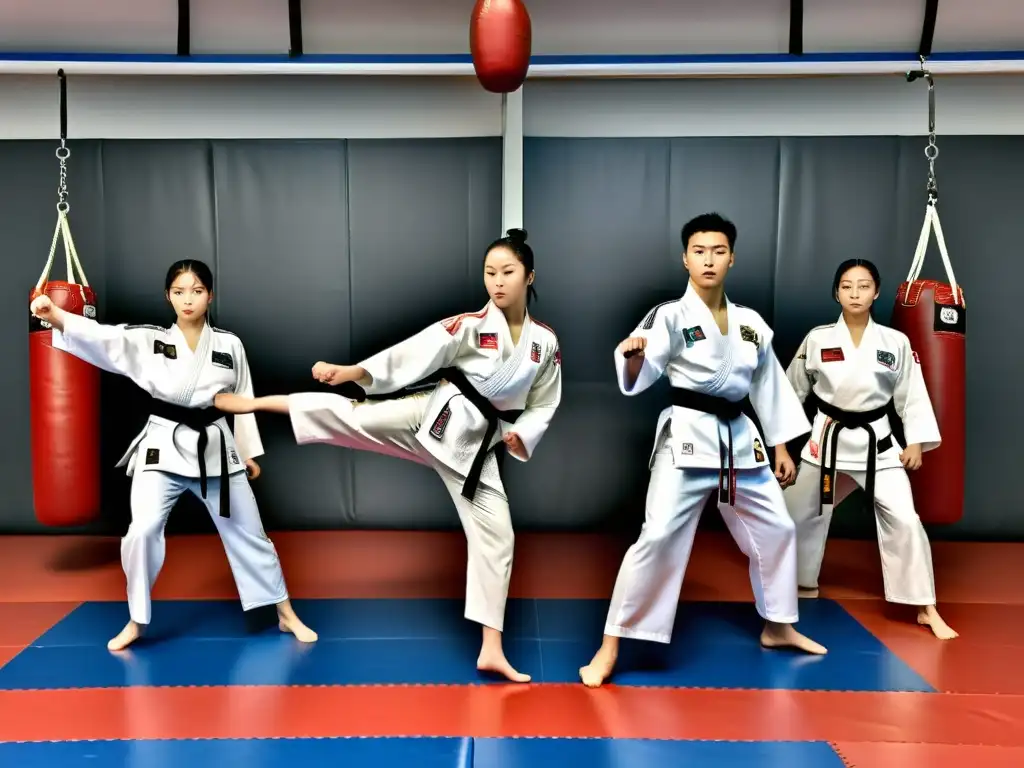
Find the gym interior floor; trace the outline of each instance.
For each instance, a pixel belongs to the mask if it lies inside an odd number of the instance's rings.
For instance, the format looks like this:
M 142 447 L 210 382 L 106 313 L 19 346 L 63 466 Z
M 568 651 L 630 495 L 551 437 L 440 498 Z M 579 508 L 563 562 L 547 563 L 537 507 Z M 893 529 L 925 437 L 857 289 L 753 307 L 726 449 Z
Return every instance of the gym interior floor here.
M 321 635 L 318 645 L 302 647 L 275 629 L 247 626 L 217 538 L 171 536 L 149 640 L 120 655 L 107 652 L 104 644 L 127 620 L 117 540 L 74 537 L 3 537 L 0 548 L 0 765 L 13 767 L 138 766 L 157 768 L 187 761 L 195 768 L 233 764 L 264 768 L 310 765 L 439 768 L 716 766 L 994 768 L 1024 765 L 1024 545 L 935 543 L 934 555 L 942 613 L 961 638 L 943 643 L 913 623 L 914 611 L 884 604 L 875 543 L 832 541 L 826 558 L 821 599 L 801 601 L 801 629 L 831 649 L 819 659 L 759 648 L 745 560 L 729 539 L 713 531 L 698 536 L 672 646 L 627 643 L 614 683 L 593 691 L 578 684 L 577 669 L 595 650 L 618 561 L 628 542 L 597 535 L 519 535 L 505 643 L 511 661 L 534 676 L 534 684 L 519 686 L 487 681 L 474 668 L 480 630 L 461 618 L 465 544 L 458 533 L 275 533 L 298 613 Z

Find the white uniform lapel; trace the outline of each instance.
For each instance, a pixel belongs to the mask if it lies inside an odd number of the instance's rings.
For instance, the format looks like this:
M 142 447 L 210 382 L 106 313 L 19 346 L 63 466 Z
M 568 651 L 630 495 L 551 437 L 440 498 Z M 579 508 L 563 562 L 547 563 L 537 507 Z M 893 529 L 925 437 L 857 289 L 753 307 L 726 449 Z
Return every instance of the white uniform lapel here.
M 706 359 L 711 376 L 707 383 L 709 393 L 717 390 L 725 384 L 733 367 L 735 343 L 739 336 L 739 324 L 735 318 L 734 305 L 726 297 L 727 315 L 727 334 L 722 334 L 712 311 L 697 294 L 691 285 L 683 296 L 687 309 L 687 326 L 692 326 L 683 333 L 694 332 L 699 327 L 711 348 L 703 347 L 710 353 Z M 691 339 L 686 339 L 688 350 L 696 350 L 699 345 L 691 345 Z
M 177 390 L 173 395 L 174 399 L 178 404 L 186 406 L 190 405 L 192 397 L 199 382 L 205 365 L 211 357 L 211 349 L 213 333 L 208 324 L 204 323 L 198 344 L 194 353 L 190 348 L 180 328 L 175 324 L 172 328 L 172 337 L 177 348 L 177 355 L 183 365 L 183 374 Z
M 479 382 L 477 388 L 481 395 L 490 399 L 503 392 L 522 366 L 526 352 L 530 348 L 532 333 L 532 321 L 527 313 L 522 327 L 518 344 L 513 344 L 510 330 L 503 312 L 492 303 L 489 303 L 487 316 L 484 325 L 491 325 L 499 330 L 501 358 L 494 371 L 485 379 Z
M 859 347 L 855 347 L 850 330 L 841 316 L 834 328 L 833 335 L 843 354 L 843 361 L 822 363 L 822 368 L 830 367 L 833 396 L 832 404 L 839 408 L 847 408 L 856 397 L 863 384 L 864 373 L 871 370 L 869 366 L 876 331 L 873 320 L 869 319 Z

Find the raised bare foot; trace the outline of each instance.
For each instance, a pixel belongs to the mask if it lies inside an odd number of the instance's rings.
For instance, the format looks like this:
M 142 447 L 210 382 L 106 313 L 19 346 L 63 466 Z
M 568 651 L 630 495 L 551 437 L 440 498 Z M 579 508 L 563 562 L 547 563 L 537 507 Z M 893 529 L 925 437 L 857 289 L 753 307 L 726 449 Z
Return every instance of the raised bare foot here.
M 524 683 L 531 681 L 531 676 L 527 674 L 518 672 L 509 662 L 502 651 L 489 648 L 482 648 L 477 661 L 477 670 L 485 672 L 491 672 L 502 675 L 513 682 Z
M 238 414 L 252 413 L 254 410 L 254 400 L 234 393 L 221 393 L 214 396 L 214 407 L 225 413 Z
M 791 647 L 815 655 L 823 655 L 827 653 L 826 648 L 798 632 L 792 625 L 767 622 L 759 640 L 764 648 L 778 648 Z
M 585 686 L 591 688 L 600 687 L 613 671 L 617 660 L 617 646 L 604 643 L 589 664 L 579 669 L 580 678 Z
M 798 590 L 798 597 L 803 598 L 816 598 L 819 596 L 819 592 L 818 588 L 807 588 L 800 587 Z
M 137 640 L 142 635 L 142 628 L 135 622 L 130 620 L 117 636 L 108 641 L 107 648 L 111 651 L 121 651 Z
M 925 606 L 918 609 L 917 623 L 929 627 L 937 638 L 944 640 L 953 639 L 959 636 L 958 633 L 951 629 L 941 617 L 937 611 L 936 606 Z

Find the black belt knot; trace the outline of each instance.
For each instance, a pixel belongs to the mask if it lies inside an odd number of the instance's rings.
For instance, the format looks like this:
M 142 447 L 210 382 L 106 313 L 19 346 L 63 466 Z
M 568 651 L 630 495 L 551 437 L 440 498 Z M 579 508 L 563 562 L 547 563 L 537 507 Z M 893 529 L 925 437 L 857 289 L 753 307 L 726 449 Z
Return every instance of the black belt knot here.
M 204 408 L 190 408 L 165 402 L 154 398 L 151 404 L 150 414 L 176 423 L 172 435 L 172 443 L 177 428 L 185 427 L 198 432 L 197 455 L 200 473 L 200 487 L 203 500 L 207 498 L 207 480 L 206 449 L 208 445 L 207 427 L 214 424 L 226 414 L 212 407 Z M 230 504 L 229 479 L 225 435 L 219 428 L 220 438 L 221 479 L 220 496 L 220 517 L 230 518 Z
M 844 411 L 814 396 L 814 404 L 820 412 L 832 420 L 825 428 L 822 435 L 821 478 L 820 484 L 819 515 L 823 506 L 834 504 L 836 467 L 839 435 L 843 429 L 863 429 L 868 433 L 869 437 L 865 483 L 864 488 L 869 500 L 874 504 L 874 487 L 877 453 L 887 451 L 892 445 L 892 435 L 878 440 L 871 424 L 888 415 L 891 403 L 879 408 L 866 411 Z M 827 450 L 827 456 L 823 453 Z
M 734 461 L 732 421 L 745 414 L 751 416 L 752 406 L 747 399 L 735 402 L 718 397 L 681 388 L 671 387 L 671 401 L 674 406 L 694 410 L 713 415 L 726 424 L 728 436 L 728 444 L 724 443 L 719 431 L 720 459 L 719 490 L 719 502 L 734 506 L 736 498 L 735 489 L 736 473 Z
M 440 376 L 455 386 L 485 418 L 487 422 L 487 428 L 463 485 L 462 496 L 470 501 L 474 499 L 486 458 L 491 449 L 491 442 L 497 430 L 500 421 L 514 423 L 522 413 L 522 410 L 502 411 L 498 409 L 472 385 L 464 373 L 456 368 L 447 368 L 440 371 Z M 441 413 L 448 409 L 447 404 Z

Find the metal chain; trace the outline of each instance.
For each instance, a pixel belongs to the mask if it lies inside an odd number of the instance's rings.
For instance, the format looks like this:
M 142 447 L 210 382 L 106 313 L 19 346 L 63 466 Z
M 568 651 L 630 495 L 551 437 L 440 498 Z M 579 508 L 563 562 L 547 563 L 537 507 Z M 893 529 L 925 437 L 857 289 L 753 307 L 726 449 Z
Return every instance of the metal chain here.
M 939 149 L 937 145 L 935 125 L 935 101 L 934 82 L 931 72 L 926 69 L 926 56 L 919 56 L 921 66 L 919 71 L 908 72 L 906 76 L 908 83 L 924 77 L 928 85 L 928 118 L 929 122 L 928 135 L 928 143 L 924 152 L 929 164 L 929 173 L 927 185 L 928 205 L 935 205 L 938 197 L 938 189 L 935 168 L 935 162 L 939 154 Z
M 61 138 L 61 146 L 57 149 L 55 154 L 59 161 L 60 171 L 60 176 L 58 190 L 58 197 L 57 210 L 65 215 L 70 211 L 70 206 L 67 200 L 68 195 L 67 184 L 67 172 L 66 163 L 71 153 L 70 149 L 66 145 L 66 140 Z

